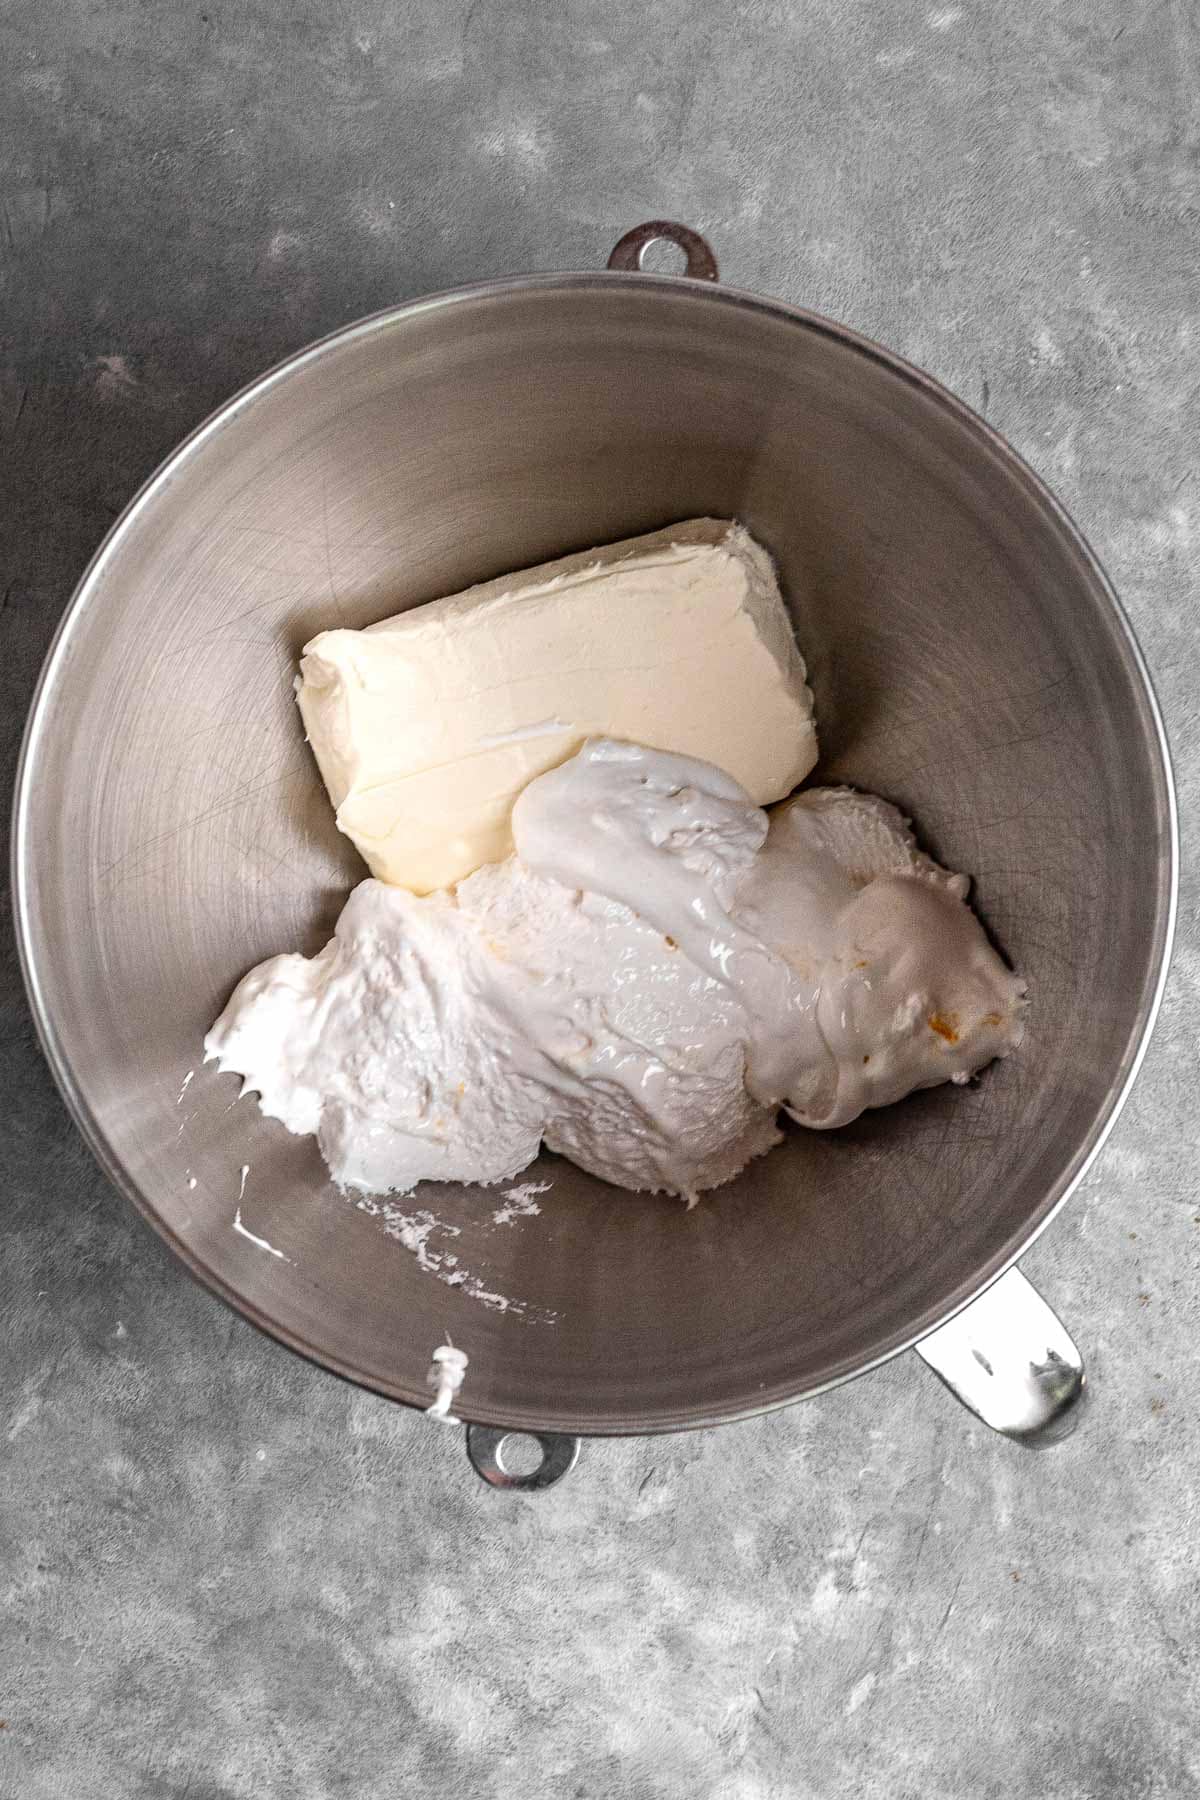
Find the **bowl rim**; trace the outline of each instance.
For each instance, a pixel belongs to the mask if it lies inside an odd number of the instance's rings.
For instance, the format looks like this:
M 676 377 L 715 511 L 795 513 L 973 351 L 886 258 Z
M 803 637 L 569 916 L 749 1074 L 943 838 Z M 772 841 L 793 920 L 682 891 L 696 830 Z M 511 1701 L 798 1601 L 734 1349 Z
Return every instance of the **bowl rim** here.
M 1019 482 L 1074 552 L 1098 599 L 1108 603 L 1132 674 L 1140 683 L 1156 751 L 1165 827 L 1156 877 L 1153 958 L 1125 1056 L 1088 1133 L 1067 1158 L 1038 1213 L 972 1277 L 861 1361 L 818 1382 L 694 1414 L 670 1413 L 602 1421 L 458 1405 L 461 1420 L 518 1431 L 566 1432 L 582 1436 L 635 1436 L 712 1427 L 758 1417 L 830 1390 L 881 1366 L 954 1318 L 1013 1267 L 1054 1219 L 1099 1156 L 1138 1076 L 1159 1014 L 1171 959 L 1178 905 L 1179 830 L 1176 788 L 1165 724 L 1147 664 L 1126 612 L 1100 560 L 1062 503 L 1010 443 L 970 406 L 929 373 L 866 336 L 813 310 L 718 282 L 648 272 L 594 271 L 536 273 L 487 279 L 417 297 L 357 318 L 288 355 L 245 384 L 188 433 L 141 485 L 103 537 L 80 576 L 52 638 L 34 689 L 17 762 L 10 855 L 14 932 L 26 992 L 43 1053 L 72 1120 L 110 1182 L 150 1224 L 192 1276 L 250 1324 L 319 1368 L 401 1404 L 424 1409 L 428 1394 L 368 1373 L 328 1353 L 239 1294 L 168 1225 L 116 1155 L 75 1078 L 39 978 L 39 947 L 29 883 L 37 853 L 30 834 L 32 795 L 46 714 L 76 628 L 126 536 L 201 448 L 280 384 L 336 350 L 431 313 L 538 292 L 630 290 L 766 314 L 878 364 L 951 413 Z

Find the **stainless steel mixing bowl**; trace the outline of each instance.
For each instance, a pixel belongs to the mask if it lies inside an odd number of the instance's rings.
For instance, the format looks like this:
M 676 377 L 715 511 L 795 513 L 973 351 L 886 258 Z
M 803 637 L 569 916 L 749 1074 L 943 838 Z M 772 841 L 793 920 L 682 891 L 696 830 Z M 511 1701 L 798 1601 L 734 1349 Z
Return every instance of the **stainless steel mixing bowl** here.
M 576 1433 L 646 1432 L 729 1420 L 825 1389 L 927 1336 L 1004 1272 L 1050 1217 L 1094 1156 L 1134 1075 L 1156 1008 L 1170 940 L 1175 872 L 1173 797 L 1162 729 L 1140 655 L 1105 577 L 1069 519 L 1009 447 L 937 383 L 869 342 L 814 315 L 705 282 L 636 273 L 641 240 L 624 244 L 621 271 L 503 280 L 408 304 L 349 327 L 264 376 L 192 436 L 134 500 L 86 572 L 49 658 L 31 718 L 19 783 L 15 843 L 19 931 L 30 993 L 50 1061 L 79 1125 L 109 1174 L 198 1277 L 259 1325 L 322 1364 L 405 1403 L 427 1405 L 429 1353 L 449 1335 L 470 1354 L 460 1413 L 486 1425 Z M 738 516 L 775 553 L 816 693 L 824 780 L 871 788 L 911 813 L 935 855 L 974 876 L 978 910 L 1032 992 L 1025 1046 L 970 1088 L 933 1090 L 831 1135 L 801 1132 L 697 1208 L 614 1190 L 551 1156 L 521 1179 L 545 1184 L 539 1216 L 496 1225 L 494 1193 L 439 1186 L 386 1210 L 339 1195 L 311 1142 L 290 1137 L 200 1061 L 202 1036 L 242 971 L 271 952 L 319 947 L 361 866 L 337 833 L 291 699 L 297 651 L 329 624 L 359 625 L 500 572 L 698 514 Z M 987 1360 L 961 1322 L 931 1341 L 929 1356 L 961 1388 Z M 1019 1344 L 1021 1367 L 1056 1387 L 1044 1416 L 1079 1386 L 1068 1342 L 1048 1357 Z M 1014 1274 L 991 1291 L 992 1317 L 1011 1318 Z

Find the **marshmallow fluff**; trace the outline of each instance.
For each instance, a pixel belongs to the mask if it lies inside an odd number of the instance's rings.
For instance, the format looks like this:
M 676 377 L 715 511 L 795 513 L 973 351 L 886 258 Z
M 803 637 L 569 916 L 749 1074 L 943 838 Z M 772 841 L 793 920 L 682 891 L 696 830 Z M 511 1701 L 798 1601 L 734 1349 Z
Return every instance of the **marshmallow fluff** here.
M 817 761 L 813 702 L 770 557 L 741 526 L 726 520 L 698 519 L 507 576 L 359 630 L 326 630 L 305 646 L 296 693 L 304 725 L 343 832 L 350 836 L 377 878 L 423 893 L 443 888 L 511 852 L 513 803 L 530 780 L 567 759 L 592 735 L 612 736 L 705 759 L 729 771 L 759 805 L 783 799 Z
M 205 1049 L 292 1132 L 316 1134 L 335 1182 L 364 1192 L 405 1192 L 424 1179 L 492 1184 L 517 1174 L 544 1144 L 617 1186 L 694 1196 L 728 1180 L 777 1141 L 780 1109 L 806 1127 L 832 1128 L 921 1087 L 962 1080 L 1021 1041 L 1024 984 L 1003 965 L 966 902 L 967 882 L 920 853 L 904 818 L 882 800 L 843 789 L 812 789 L 767 816 L 733 777 L 692 758 L 600 737 L 525 787 L 512 811 L 513 854 L 424 897 L 371 879 L 352 892 L 331 941 L 317 957 L 277 956 L 246 975 L 206 1039 Z

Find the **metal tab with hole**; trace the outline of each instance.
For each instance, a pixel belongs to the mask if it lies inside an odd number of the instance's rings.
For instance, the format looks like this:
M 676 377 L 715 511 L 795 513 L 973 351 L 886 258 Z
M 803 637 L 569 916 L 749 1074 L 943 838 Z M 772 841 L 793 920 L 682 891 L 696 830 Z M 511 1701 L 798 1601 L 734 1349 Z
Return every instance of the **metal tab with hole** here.
M 623 236 L 615 246 L 608 260 L 608 269 L 619 271 L 643 271 L 645 252 L 654 244 L 671 243 L 684 253 L 686 262 L 683 274 L 688 278 L 716 282 L 719 275 L 717 260 L 708 242 L 696 230 L 675 221 L 655 220 L 637 226 Z
M 579 1457 L 580 1439 L 576 1436 L 554 1433 L 529 1433 L 475 1424 L 470 1424 L 466 1431 L 467 1454 L 472 1465 L 481 1478 L 492 1487 L 528 1491 L 540 1491 L 552 1486 L 573 1469 Z M 538 1466 L 524 1473 L 510 1471 L 505 1465 L 505 1450 L 517 1442 L 535 1442 L 543 1453 Z

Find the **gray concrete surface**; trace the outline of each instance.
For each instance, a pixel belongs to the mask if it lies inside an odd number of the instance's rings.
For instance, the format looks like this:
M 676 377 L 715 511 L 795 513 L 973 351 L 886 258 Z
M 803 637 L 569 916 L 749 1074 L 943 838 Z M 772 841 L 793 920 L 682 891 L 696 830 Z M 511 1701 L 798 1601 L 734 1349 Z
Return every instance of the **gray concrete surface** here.
M 35 1046 L 11 953 L 3 977 L 0 1337 L 0 1795 L 6 1800 L 382 1800 L 411 1795 L 662 1799 L 1176 1800 L 1199 1792 L 1196 1357 L 1200 1202 L 1195 1052 L 1200 1015 L 1197 883 L 1187 867 L 1175 975 L 1140 1086 L 1100 1164 L 1025 1265 L 1074 1325 L 1089 1358 L 1096 1396 L 1079 1435 L 1056 1452 L 1029 1456 L 977 1427 L 909 1356 L 841 1392 L 762 1422 L 699 1437 L 591 1446 L 573 1480 L 539 1501 L 495 1497 L 469 1477 L 456 1440 L 289 1357 L 193 1286 L 111 1192 L 74 1135 Z M 815 305 L 898 348 L 980 406 L 1057 488 L 1115 575 L 1159 681 L 1176 746 L 1186 827 L 1198 786 L 1196 616 L 1200 18 L 1186 0 L 984 4 L 984 0 L 647 0 L 91 0 L 58 7 L 8 0 L 0 8 L 0 632 L 5 782 L 39 660 L 88 553 L 140 481 L 181 435 L 250 375 L 321 332 L 394 299 L 500 271 L 596 265 L 628 225 L 665 212 L 707 230 L 731 280 Z

